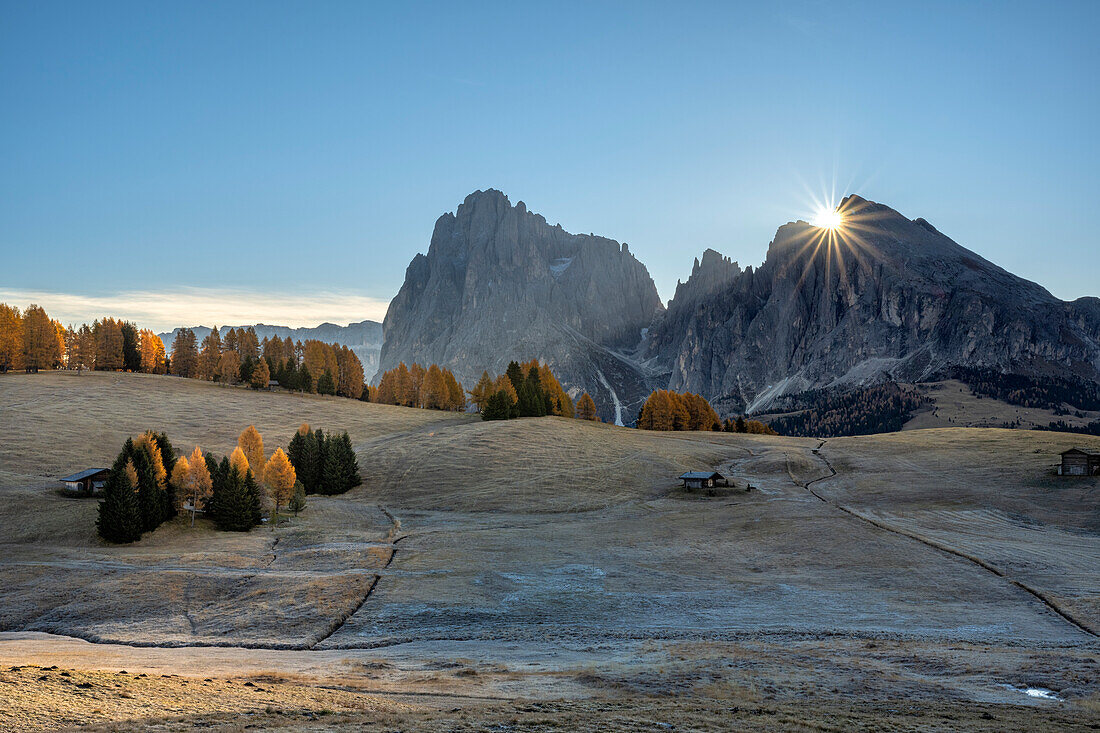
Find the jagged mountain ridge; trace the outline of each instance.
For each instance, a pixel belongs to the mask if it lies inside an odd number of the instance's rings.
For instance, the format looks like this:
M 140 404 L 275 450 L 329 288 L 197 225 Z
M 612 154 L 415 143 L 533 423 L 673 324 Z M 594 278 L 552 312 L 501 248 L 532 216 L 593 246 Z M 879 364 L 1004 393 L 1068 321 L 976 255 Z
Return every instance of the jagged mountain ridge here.
M 669 388 L 703 393 L 725 412 L 765 409 L 774 398 L 808 389 L 886 380 L 921 381 L 946 372 L 953 366 L 984 366 L 1024 373 L 1100 380 L 1100 302 L 1095 297 L 1064 303 L 1040 286 L 1008 272 L 952 241 L 923 219 L 910 220 L 888 207 L 851 195 L 841 203 L 846 225 L 834 245 L 820 241 L 822 230 L 800 221 L 779 228 L 762 266 L 743 271 L 714 253 L 706 254 L 687 282 L 681 285 L 647 345 L 649 355 L 669 369 Z
M 483 369 L 499 373 L 510 359 L 539 358 L 549 363 L 571 392 L 590 391 L 605 418 L 632 422 L 643 399 L 655 387 L 702 393 L 724 415 L 765 409 L 776 397 L 812 389 L 887 381 L 920 381 L 948 373 L 953 366 L 981 366 L 1033 375 L 1053 375 L 1100 381 L 1100 299 L 1082 298 L 1068 304 L 957 244 L 923 219 L 910 220 L 891 208 L 851 195 L 841 203 L 845 227 L 831 244 L 822 229 L 798 220 L 779 227 L 761 266 L 744 268 L 713 250 L 705 251 L 664 309 L 650 277 L 624 244 L 592 235 L 572 235 L 493 190 L 472 193 L 455 212 L 438 219 L 427 255 L 416 255 L 383 323 L 382 369 L 413 361 L 446 364 L 464 381 L 474 381 Z
M 282 339 L 289 336 L 296 341 L 312 339 L 348 346 L 359 358 L 367 375 L 371 374 L 377 369 L 382 340 L 382 324 L 371 319 L 342 326 L 334 323 L 326 322 L 314 327 L 293 327 L 263 324 L 251 324 L 260 340 L 277 336 Z M 182 327 L 177 327 L 170 332 L 158 334 L 170 354 L 176 336 Z M 199 343 L 212 331 L 212 327 L 202 326 L 190 327 Z M 235 328 L 250 328 L 249 324 L 244 326 L 221 326 L 218 331 L 223 337 L 228 330 Z
M 650 373 L 621 352 L 635 349 L 644 331 L 664 309 L 646 267 L 631 254 L 627 245 L 600 236 L 569 233 L 528 210 L 522 201 L 513 206 L 502 192 L 491 189 L 469 195 L 453 214 L 445 214 L 437 220 L 427 254 L 418 254 L 408 266 L 404 283 L 390 305 L 384 321 L 380 373 L 404 362 L 437 363 L 451 369 L 462 382 L 472 384 L 484 370 L 501 373 L 510 361 L 538 358 L 548 363 L 574 397 L 585 390 L 595 397 L 603 418 L 630 422 L 650 388 Z

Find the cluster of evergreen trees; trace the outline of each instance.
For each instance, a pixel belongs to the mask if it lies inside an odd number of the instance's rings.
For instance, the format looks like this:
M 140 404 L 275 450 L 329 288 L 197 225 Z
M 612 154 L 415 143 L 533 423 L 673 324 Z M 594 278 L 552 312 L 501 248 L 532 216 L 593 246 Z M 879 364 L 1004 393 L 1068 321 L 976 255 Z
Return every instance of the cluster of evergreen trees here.
M 261 487 L 242 451 L 237 447 L 230 458 L 223 456 L 219 463 L 211 453 L 204 454 L 205 469 L 211 477 L 211 493 L 204 503 L 205 516 L 214 522 L 218 529 L 225 531 L 247 531 L 261 523 L 263 514 Z
M 575 410 L 573 402 L 549 367 L 535 359 L 522 364 L 512 360 L 504 373 L 492 379 L 485 371 L 470 393 L 471 399 L 484 420 L 498 420 L 522 417 L 538 417 L 550 415 L 596 419 L 594 403 L 589 395 L 583 394 Z
M 313 431 L 308 424 L 303 423 L 288 446 L 287 455 L 306 494 L 341 494 L 362 483 L 358 463 L 347 431 L 339 435 L 328 436 L 320 429 Z
M 24 369 L 29 372 L 55 368 L 138 371 L 165 374 L 168 367 L 163 341 L 149 329 L 138 329 L 134 324 L 107 317 L 79 327 L 63 327 L 57 320 L 52 320 L 42 308 L 32 304 L 25 311 L 0 303 L 0 373 L 12 369 Z
M 777 431 L 770 426 L 758 420 L 746 420 L 743 416 L 739 416 L 735 419 L 729 418 L 723 421 L 722 428 L 722 432 L 752 434 L 778 435 Z
M 220 459 L 196 446 L 191 455 L 177 458 L 167 436 L 150 431 L 127 441 L 113 466 L 105 483 L 97 524 L 99 534 L 108 541 L 118 543 L 132 542 L 182 511 L 190 511 L 193 525 L 196 512 L 201 512 L 222 531 L 247 531 L 262 522 L 265 500 L 274 504 L 273 518 L 278 521 L 279 506 L 288 505 L 297 513 L 304 507 L 304 487 L 297 480 L 294 467 L 282 449 L 278 449 L 266 461 L 262 437 L 254 426 L 248 426 L 239 436 L 237 446 L 230 455 Z M 344 444 L 351 450 L 346 434 L 330 452 L 344 463 Z
M 811 390 L 783 400 L 781 404 L 785 410 L 799 410 L 793 414 L 780 416 L 771 420 L 771 425 L 784 435 L 807 437 L 837 437 L 899 431 L 925 400 L 916 390 L 890 382 L 846 391 L 830 390 Z
M 265 388 L 273 377 L 282 387 L 290 390 L 335 395 L 358 399 L 364 393 L 364 375 L 361 363 L 352 350 L 340 344 L 327 344 L 318 340 L 294 341 L 289 337 L 282 339 L 277 336 L 259 341 L 253 327 L 226 330 L 224 338 L 216 325 L 199 346 L 191 329 L 182 329 L 177 333 L 172 355 L 173 373 L 182 376 L 226 383 L 245 383 L 257 388 Z
M 669 390 L 656 390 L 647 398 L 638 416 L 637 427 L 642 429 L 668 431 L 722 431 L 722 421 L 707 400 L 699 395 L 691 393 L 679 393 Z
M 433 363 L 426 369 L 416 362 L 410 368 L 403 362 L 395 368 L 383 373 L 377 388 L 370 388 L 368 398 L 371 402 L 439 410 L 460 411 L 466 408 L 466 397 L 463 387 L 450 370 Z
M 976 396 L 987 396 L 1019 406 L 1053 410 L 1057 413 L 1067 414 L 1064 404 L 1082 410 L 1100 410 L 1100 385 L 1084 380 L 1072 380 L 1059 377 L 1034 377 L 1017 374 L 1008 374 L 985 368 L 971 368 L 955 367 L 949 376 L 965 383 Z
M 151 531 L 165 521 L 174 517 L 177 511 L 175 490 L 168 478 L 175 463 L 175 453 L 166 435 L 149 431 L 134 439 L 128 439 L 114 462 L 104 485 L 104 495 L 99 507 L 97 530 L 105 540 L 117 543 L 126 543 L 138 540 L 144 532 Z
M 1064 420 L 1050 422 L 1049 426 L 1038 426 L 1034 429 L 1063 432 L 1067 432 L 1090 435 L 1100 436 L 1100 420 L 1090 422 L 1084 425 L 1074 425 L 1066 423 Z

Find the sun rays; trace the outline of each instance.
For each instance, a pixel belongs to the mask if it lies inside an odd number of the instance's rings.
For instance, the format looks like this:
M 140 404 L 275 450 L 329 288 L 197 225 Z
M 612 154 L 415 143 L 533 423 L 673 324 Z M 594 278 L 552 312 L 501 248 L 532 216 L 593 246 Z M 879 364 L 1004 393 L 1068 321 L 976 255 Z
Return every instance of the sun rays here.
M 843 222 L 843 217 L 839 212 L 833 209 L 824 208 L 818 211 L 811 223 L 816 227 L 826 229 L 836 229 L 840 227 Z
M 824 276 L 819 294 L 822 299 L 834 301 L 851 294 L 850 278 L 859 272 L 869 270 L 872 262 L 877 259 L 877 252 L 867 237 L 877 231 L 875 224 L 876 212 L 872 204 L 857 196 L 850 196 L 837 203 L 833 200 L 816 201 L 810 225 L 796 235 L 797 255 L 790 264 L 802 267 L 796 292 L 800 292 L 811 272 L 819 268 Z

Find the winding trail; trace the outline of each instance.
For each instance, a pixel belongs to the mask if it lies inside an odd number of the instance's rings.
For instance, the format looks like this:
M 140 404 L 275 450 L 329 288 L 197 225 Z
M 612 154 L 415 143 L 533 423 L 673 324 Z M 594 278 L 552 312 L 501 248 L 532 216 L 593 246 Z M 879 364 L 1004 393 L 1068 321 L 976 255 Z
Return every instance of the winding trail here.
M 857 511 L 830 500 L 812 488 L 812 484 L 836 477 L 838 473 L 821 451 L 827 440 L 822 439 L 818 446 L 811 450 L 812 454 L 824 463 L 830 473 L 807 482 L 800 482 L 791 475 L 792 480 L 822 502 L 839 510 L 850 516 L 877 528 L 921 543 L 929 547 L 967 561 L 1007 581 L 1030 594 L 1059 616 L 1079 630 L 1092 637 L 1100 637 L 1100 632 L 1076 618 L 1043 592 L 1031 587 L 1020 581 L 1008 576 L 1006 572 L 982 559 L 913 532 L 908 531 L 867 516 Z
M 307 649 L 313 650 L 344 627 L 349 619 L 353 617 L 364 605 L 371 596 L 381 579 L 381 575 L 375 574 L 373 580 L 360 600 L 349 612 L 338 618 L 322 636 L 306 646 Z M 396 534 L 400 530 L 401 522 L 382 505 L 378 503 L 378 509 L 390 520 L 391 526 L 386 538 L 392 543 L 390 554 L 381 571 L 385 571 L 391 565 L 398 551 L 396 544 L 406 536 L 398 538 Z

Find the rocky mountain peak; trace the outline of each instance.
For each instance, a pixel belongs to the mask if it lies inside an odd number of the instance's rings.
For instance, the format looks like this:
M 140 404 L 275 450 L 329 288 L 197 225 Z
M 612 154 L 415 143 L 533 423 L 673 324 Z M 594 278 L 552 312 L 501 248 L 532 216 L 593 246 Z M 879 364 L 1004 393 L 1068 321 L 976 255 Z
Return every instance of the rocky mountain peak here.
M 637 402 L 644 382 L 610 352 L 634 349 L 663 307 L 649 273 L 623 243 L 591 234 L 572 234 L 527 210 L 522 202 L 513 207 L 502 192 L 490 189 L 471 193 L 454 212 L 438 218 L 427 255 L 417 255 L 406 271 L 406 280 L 386 314 L 380 370 L 390 369 L 402 361 L 446 365 L 463 381 L 476 380 L 483 370 L 500 373 L 511 359 L 539 358 L 550 363 L 567 389 L 591 392 L 605 417 L 614 419 L 613 405 Z
M 666 315 L 650 339 L 649 355 L 671 367 L 670 388 L 701 393 L 728 410 L 765 409 L 772 399 L 784 393 L 891 378 L 901 380 L 925 379 L 954 365 L 1080 373 L 1082 369 L 1100 379 L 1100 349 L 1097 316 L 1090 304 L 1060 302 L 1041 286 L 1017 277 L 953 241 L 923 219 L 911 220 L 890 207 L 850 194 L 838 206 L 845 221 L 834 233 L 799 220 L 779 227 L 761 267 L 702 284 L 709 269 L 700 261 L 688 282 L 679 286 Z

